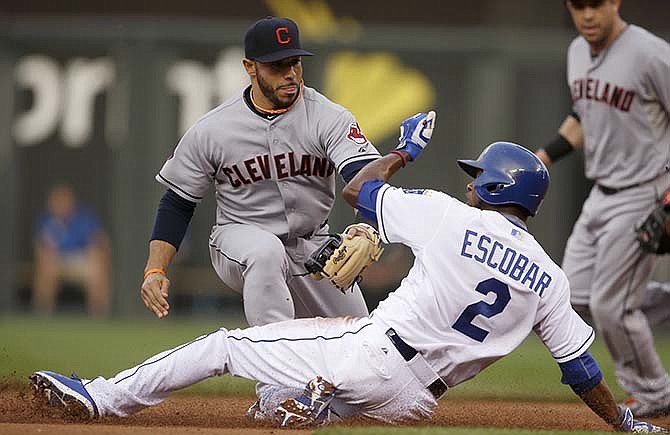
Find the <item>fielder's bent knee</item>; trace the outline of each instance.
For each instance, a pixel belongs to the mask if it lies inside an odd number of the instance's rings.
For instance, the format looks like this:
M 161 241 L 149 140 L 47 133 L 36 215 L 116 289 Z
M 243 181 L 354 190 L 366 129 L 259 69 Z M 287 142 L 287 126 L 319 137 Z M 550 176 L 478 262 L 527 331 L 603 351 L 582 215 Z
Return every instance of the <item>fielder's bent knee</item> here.
M 286 249 L 279 239 L 275 238 L 274 240 L 267 240 L 263 245 L 257 245 L 248 253 L 248 257 L 245 262 L 248 267 L 267 268 L 274 271 L 278 268 L 282 268 L 284 270 L 288 270 L 288 265 Z

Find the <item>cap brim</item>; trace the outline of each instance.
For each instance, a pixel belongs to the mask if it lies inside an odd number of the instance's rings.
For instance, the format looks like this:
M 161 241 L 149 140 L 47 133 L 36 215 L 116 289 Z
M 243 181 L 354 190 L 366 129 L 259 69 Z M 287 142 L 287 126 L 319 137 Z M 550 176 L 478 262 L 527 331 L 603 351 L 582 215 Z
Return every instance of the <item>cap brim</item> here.
M 478 173 L 481 169 L 478 164 L 479 163 L 475 160 L 457 160 L 457 162 L 462 169 L 469 175 L 473 178 L 476 178 Z
M 263 63 L 268 63 L 273 62 L 291 57 L 298 56 L 313 56 L 314 54 L 308 51 L 301 49 L 286 49 L 273 53 L 253 58 L 253 60 Z

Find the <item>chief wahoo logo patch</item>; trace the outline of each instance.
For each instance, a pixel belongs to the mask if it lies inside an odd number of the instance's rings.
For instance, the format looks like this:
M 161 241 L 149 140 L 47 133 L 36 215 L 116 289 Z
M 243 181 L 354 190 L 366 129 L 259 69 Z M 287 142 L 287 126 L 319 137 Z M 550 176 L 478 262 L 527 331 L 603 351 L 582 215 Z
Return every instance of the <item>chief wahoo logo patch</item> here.
M 348 139 L 359 145 L 365 145 L 368 141 L 364 134 L 362 132 L 357 122 L 352 124 L 350 124 L 349 129 L 347 136 Z

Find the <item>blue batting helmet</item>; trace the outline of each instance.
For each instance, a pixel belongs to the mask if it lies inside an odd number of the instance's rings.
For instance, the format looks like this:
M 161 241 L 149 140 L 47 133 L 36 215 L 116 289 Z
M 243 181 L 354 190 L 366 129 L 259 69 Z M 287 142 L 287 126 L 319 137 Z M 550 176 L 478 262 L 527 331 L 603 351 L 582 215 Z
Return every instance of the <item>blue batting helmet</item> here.
M 474 191 L 483 202 L 492 205 L 517 205 L 528 211 L 531 216 L 535 215 L 541 204 L 548 188 L 549 182 L 549 174 L 547 168 L 535 154 L 520 145 L 508 142 L 495 142 L 482 151 L 477 160 L 457 160 L 460 167 L 467 173 L 474 178 Z

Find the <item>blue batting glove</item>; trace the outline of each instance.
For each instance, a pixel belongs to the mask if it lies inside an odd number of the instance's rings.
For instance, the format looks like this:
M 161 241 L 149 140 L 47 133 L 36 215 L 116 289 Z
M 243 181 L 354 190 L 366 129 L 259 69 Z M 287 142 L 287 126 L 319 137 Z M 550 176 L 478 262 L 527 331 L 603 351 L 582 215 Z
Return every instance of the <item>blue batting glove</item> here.
M 428 144 L 431 138 L 435 123 L 436 112 L 432 111 L 427 113 L 419 113 L 405 120 L 401 123 L 400 130 L 399 144 L 395 149 L 404 151 L 408 153 L 413 162 Z
M 633 415 L 630 409 L 620 407 L 620 414 L 619 419 L 621 422 L 616 430 L 620 432 L 639 433 L 668 433 L 668 430 L 658 426 L 646 422 L 635 420 Z

